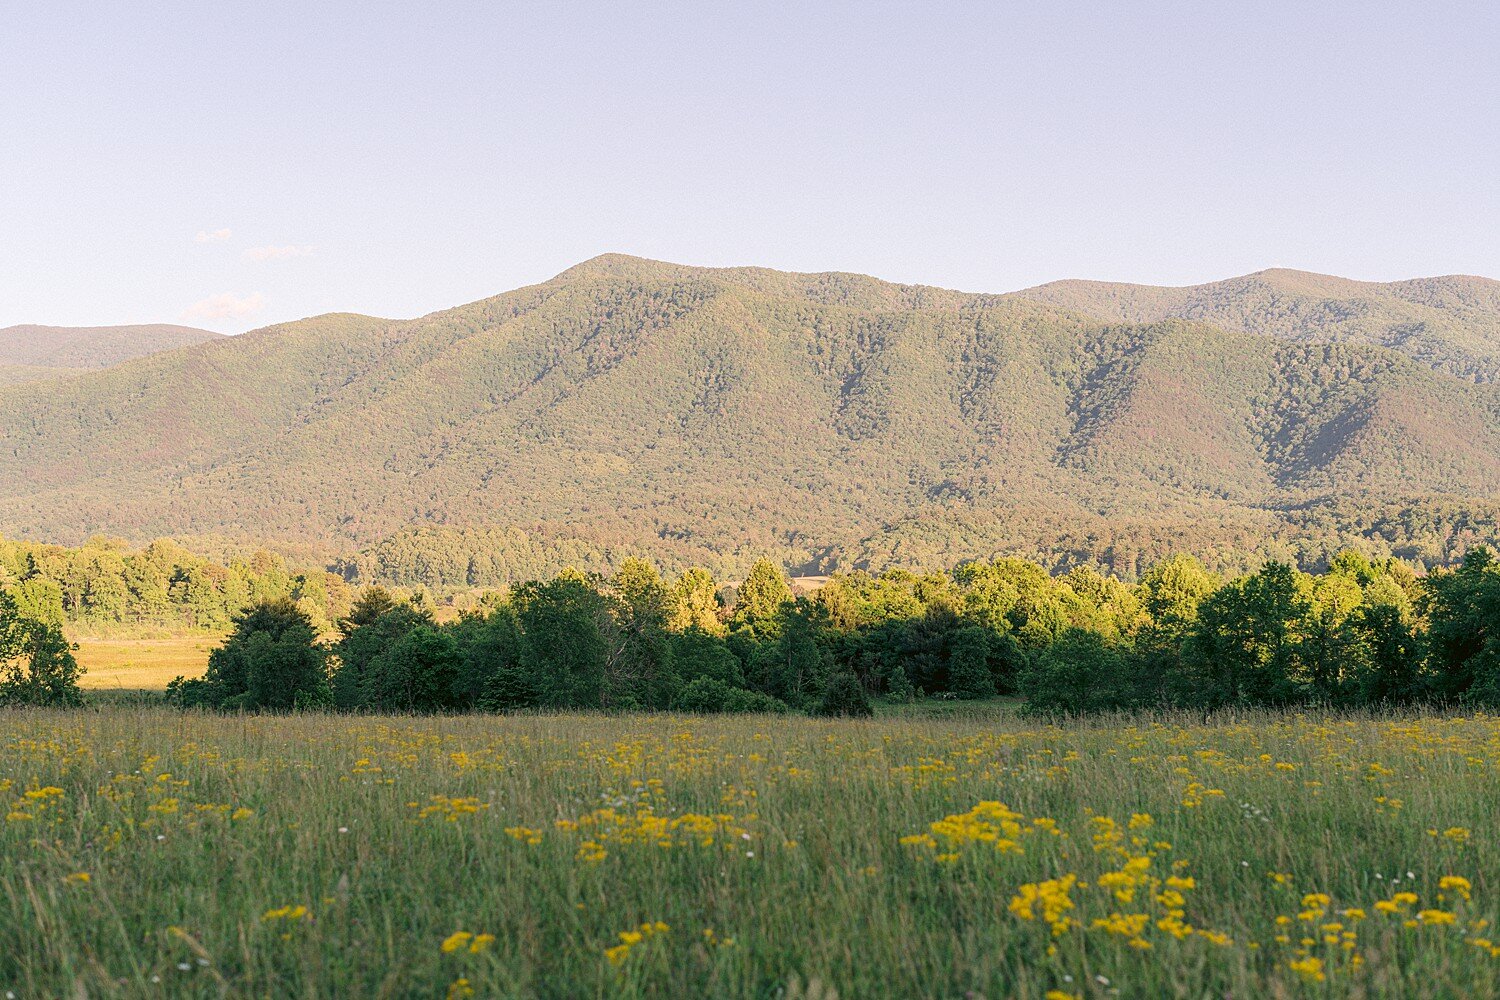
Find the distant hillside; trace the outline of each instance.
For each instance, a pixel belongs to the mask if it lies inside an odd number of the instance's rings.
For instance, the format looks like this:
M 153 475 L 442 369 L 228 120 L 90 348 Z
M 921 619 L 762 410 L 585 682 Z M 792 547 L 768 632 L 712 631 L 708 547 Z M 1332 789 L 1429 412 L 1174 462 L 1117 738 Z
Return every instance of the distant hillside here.
M 1348 342 L 1384 346 L 1463 378 L 1483 382 L 1500 381 L 1500 281 L 1470 276 L 1449 276 L 1384 283 L 1364 282 L 1286 269 L 1274 269 L 1202 285 L 1172 288 L 1068 279 L 1013 293 L 1019 297 L 1115 322 L 1148 323 L 1170 318 L 1199 320 L 1228 330 L 1310 342 Z
M 65 374 L 72 370 L 102 368 L 160 351 L 220 339 L 221 335 L 204 330 L 172 325 L 147 325 L 104 327 L 56 327 L 31 325 L 0 328 L 0 371 L 11 370 L 17 377 L 30 368 L 39 376 Z
M 17 365 L 0 363 L 0 386 L 4 386 L 66 377 L 90 369 L 59 368 L 25 365 Z
M 99 532 L 139 539 L 172 534 L 293 542 L 347 558 L 349 574 L 444 583 L 491 583 L 572 565 L 600 568 L 638 551 L 676 567 L 699 562 L 730 574 L 764 552 L 810 573 L 848 565 L 946 565 L 966 557 L 1013 551 L 1057 562 L 1098 561 L 1123 571 L 1185 545 L 1226 566 L 1270 553 L 1315 563 L 1327 545 L 1348 543 L 1430 560 L 1492 535 L 1500 480 L 1500 394 L 1482 379 L 1456 378 L 1450 363 L 1373 343 L 1359 308 L 1314 339 L 1294 323 L 1245 332 L 1173 317 L 1103 318 L 1022 296 L 972 295 L 845 274 L 789 274 L 753 268 L 703 269 L 606 255 L 531 287 L 406 322 L 340 314 L 289 323 L 21 390 L 0 388 L 0 533 L 74 543 Z M 1482 328 L 1484 284 L 1461 293 L 1432 286 L 1401 301 L 1472 333 Z

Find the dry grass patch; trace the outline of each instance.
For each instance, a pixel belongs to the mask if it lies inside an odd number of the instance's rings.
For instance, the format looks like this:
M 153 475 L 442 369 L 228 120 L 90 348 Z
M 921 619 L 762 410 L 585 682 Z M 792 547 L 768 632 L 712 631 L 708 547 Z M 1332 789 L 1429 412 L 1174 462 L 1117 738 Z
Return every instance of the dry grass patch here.
M 222 637 L 200 634 L 167 638 L 133 639 L 78 639 L 75 656 L 85 671 L 80 683 L 83 688 L 94 690 L 130 689 L 160 691 L 176 676 L 201 677 L 206 669 L 210 651 L 222 643 Z

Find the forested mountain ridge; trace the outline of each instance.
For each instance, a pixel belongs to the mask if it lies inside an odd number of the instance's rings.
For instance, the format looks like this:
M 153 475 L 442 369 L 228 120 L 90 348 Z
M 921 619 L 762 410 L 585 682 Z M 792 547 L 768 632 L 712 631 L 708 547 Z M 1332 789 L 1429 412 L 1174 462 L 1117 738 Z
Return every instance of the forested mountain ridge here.
M 157 352 L 218 339 L 222 335 L 195 328 L 162 324 L 102 327 L 65 327 L 22 325 L 0 328 L 0 384 L 56 377 L 106 367 Z
M 1020 296 L 973 295 L 852 275 L 693 268 L 608 254 L 544 283 L 406 322 L 347 315 L 322 316 L 132 361 L 63 383 L 0 388 L 0 531 L 68 543 L 101 531 L 139 539 L 203 534 L 312 544 L 331 556 L 366 551 L 345 563 L 349 575 L 452 584 L 488 584 L 551 572 L 565 563 L 608 569 L 629 553 L 650 554 L 671 568 L 700 563 L 732 575 L 762 552 L 801 567 L 949 564 L 963 558 L 1015 551 L 1052 562 L 1099 561 L 1125 572 L 1185 541 L 1226 567 L 1259 552 L 1315 562 L 1323 546 L 1355 543 L 1434 561 L 1494 534 L 1494 497 L 1500 497 L 1500 397 L 1494 387 L 1336 329 L 1321 343 L 1275 329 L 1245 334 L 1175 317 L 1136 323 L 1099 319 Z M 1480 285 L 1453 313 L 1486 309 Z M 1446 309 L 1441 291 L 1431 291 L 1422 308 Z
M 1272 269 L 1198 286 L 1164 287 L 1080 280 L 1057 281 L 1012 294 L 1113 322 L 1152 322 L 1169 318 L 1198 320 L 1228 330 L 1306 342 L 1353 342 L 1387 347 L 1462 378 L 1484 382 L 1500 381 L 1500 281 L 1475 276 L 1453 275 L 1383 283 L 1359 281 L 1286 269 Z

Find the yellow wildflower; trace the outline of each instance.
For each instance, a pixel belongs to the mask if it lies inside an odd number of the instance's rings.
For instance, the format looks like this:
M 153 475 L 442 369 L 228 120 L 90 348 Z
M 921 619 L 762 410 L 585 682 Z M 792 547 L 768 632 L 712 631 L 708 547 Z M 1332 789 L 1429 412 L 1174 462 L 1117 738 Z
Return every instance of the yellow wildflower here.
M 452 953 L 466 947 L 474 937 L 472 933 L 463 931 L 456 931 L 443 940 L 440 947 L 443 953 Z

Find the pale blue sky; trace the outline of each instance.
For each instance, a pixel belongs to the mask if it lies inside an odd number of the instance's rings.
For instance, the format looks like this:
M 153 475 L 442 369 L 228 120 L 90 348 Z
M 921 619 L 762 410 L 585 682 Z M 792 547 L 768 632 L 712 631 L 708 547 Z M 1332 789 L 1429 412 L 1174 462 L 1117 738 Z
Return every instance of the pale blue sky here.
M 1500 277 L 1500 7 L 1493 3 L 862 3 L 165 3 L 0 1 L 0 324 L 182 321 L 230 332 L 335 309 L 408 317 L 532 283 L 599 252 L 618 251 L 689 263 L 848 271 L 972 290 L 1003 291 L 1066 276 L 1186 284 L 1281 264 L 1375 280 L 1459 271 Z

